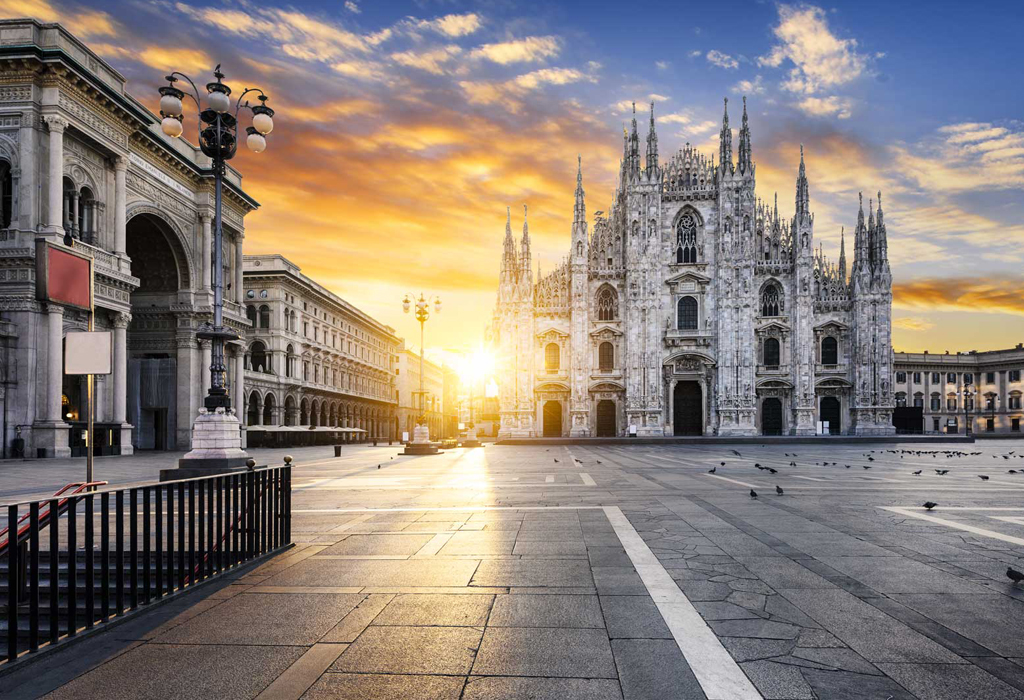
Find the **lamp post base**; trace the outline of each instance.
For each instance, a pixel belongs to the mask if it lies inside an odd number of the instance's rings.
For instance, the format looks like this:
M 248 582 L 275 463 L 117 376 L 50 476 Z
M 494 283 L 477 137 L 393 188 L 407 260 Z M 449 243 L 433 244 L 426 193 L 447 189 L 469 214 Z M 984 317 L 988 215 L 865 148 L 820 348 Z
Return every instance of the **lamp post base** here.
M 240 423 L 233 409 L 218 408 L 212 412 L 202 407 L 193 425 L 192 438 L 192 450 L 179 460 L 177 468 L 160 470 L 160 481 L 176 480 L 242 471 L 247 469 L 248 455 L 241 447 Z
M 406 455 L 430 455 L 439 454 L 439 450 L 437 446 L 430 441 L 429 430 L 428 425 L 418 425 L 414 427 L 413 440 L 407 444 L 403 454 Z

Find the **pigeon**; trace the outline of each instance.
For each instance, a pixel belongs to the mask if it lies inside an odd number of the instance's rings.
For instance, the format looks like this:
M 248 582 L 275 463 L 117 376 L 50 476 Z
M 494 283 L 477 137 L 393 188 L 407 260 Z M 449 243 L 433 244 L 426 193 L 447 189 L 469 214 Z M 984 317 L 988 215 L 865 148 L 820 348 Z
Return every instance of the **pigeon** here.
M 1024 573 L 1016 570 L 1011 567 L 1008 567 L 1006 573 L 1007 577 L 1011 579 L 1015 584 L 1024 581 Z
M 989 480 L 989 476 L 985 475 L 978 475 L 981 480 L 985 481 Z
M 776 474 L 777 472 L 777 470 L 773 468 L 768 468 L 768 471 L 772 474 Z
M 381 467 L 381 466 L 379 463 L 377 466 L 377 469 L 380 469 Z
M 723 461 L 721 462 L 720 463 L 721 466 L 725 466 L 726 463 Z
M 775 487 L 777 495 L 783 495 L 784 492 L 782 488 L 777 485 Z
M 929 501 L 923 504 L 923 507 L 927 510 L 931 511 L 930 510 L 938 505 L 938 503 L 937 503 Z
M 755 467 L 760 468 L 761 468 L 761 465 L 759 463 L 755 463 Z
M 751 488 L 750 493 L 751 498 L 756 499 L 757 497 L 757 493 L 752 489 Z
M 716 472 L 717 468 L 718 467 L 713 467 L 712 469 L 708 470 L 708 473 L 713 474 Z
M 559 463 L 559 460 L 556 458 L 554 458 L 554 461 L 555 463 Z
M 913 475 L 921 475 L 922 471 L 923 470 L 918 470 L 914 472 L 913 471 Z
M 596 464 L 602 464 L 602 462 L 600 460 L 596 460 Z
M 849 464 L 845 465 L 845 468 L 850 469 L 851 467 L 851 465 L 847 465 Z
M 863 465 L 863 469 L 867 470 L 871 468 L 871 466 L 867 465 Z
M 1017 470 L 1011 469 L 1007 471 L 1009 472 L 1007 473 L 1014 474 L 1018 473 Z
M 737 456 L 742 456 L 740 452 L 734 449 L 730 451 Z
M 938 475 L 944 475 L 948 473 L 950 471 L 947 469 L 943 469 L 945 470 L 935 470 Z
M 874 458 L 869 456 L 867 459 L 870 461 L 874 461 Z

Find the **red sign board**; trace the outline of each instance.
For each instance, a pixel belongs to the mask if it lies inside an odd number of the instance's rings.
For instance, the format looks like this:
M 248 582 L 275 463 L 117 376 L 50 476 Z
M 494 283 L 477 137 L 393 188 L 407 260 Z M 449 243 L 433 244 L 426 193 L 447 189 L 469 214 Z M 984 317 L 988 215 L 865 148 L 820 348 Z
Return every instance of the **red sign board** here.
M 37 297 L 41 300 L 87 310 L 91 310 L 92 292 L 91 257 L 39 238 L 36 242 L 37 282 Z

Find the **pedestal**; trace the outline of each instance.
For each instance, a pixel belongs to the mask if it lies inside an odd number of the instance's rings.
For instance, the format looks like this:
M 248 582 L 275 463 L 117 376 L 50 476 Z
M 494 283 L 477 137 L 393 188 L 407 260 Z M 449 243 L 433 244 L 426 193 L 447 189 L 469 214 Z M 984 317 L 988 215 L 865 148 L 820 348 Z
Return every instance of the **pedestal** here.
M 248 468 L 249 457 L 241 446 L 240 422 L 232 409 L 217 408 L 213 414 L 202 407 L 192 429 L 192 450 L 179 460 L 177 468 L 160 470 L 160 481 L 176 480 L 244 471 Z
M 467 436 L 462 442 L 462 447 L 468 448 L 481 447 L 482 444 L 477 437 L 477 432 L 476 428 L 471 428 L 467 434 Z
M 439 453 L 438 447 L 430 442 L 429 433 L 429 429 L 427 425 L 418 425 L 414 427 L 413 436 L 413 440 L 408 443 L 403 453 L 405 455 L 435 455 Z

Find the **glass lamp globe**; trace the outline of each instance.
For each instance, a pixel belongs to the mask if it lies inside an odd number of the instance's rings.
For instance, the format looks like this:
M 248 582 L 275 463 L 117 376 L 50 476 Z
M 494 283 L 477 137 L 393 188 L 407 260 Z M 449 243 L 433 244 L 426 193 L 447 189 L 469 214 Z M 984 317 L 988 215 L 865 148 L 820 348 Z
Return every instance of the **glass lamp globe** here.
M 260 133 L 265 135 L 270 133 L 274 128 L 273 120 L 269 115 L 261 113 L 254 115 L 252 123 L 253 127 Z
M 249 149 L 256 153 L 262 153 L 266 148 L 266 141 L 263 135 L 256 133 L 252 133 L 247 136 L 246 142 Z
M 173 117 L 165 117 L 161 122 L 161 128 L 163 132 L 170 137 L 175 138 L 180 136 L 183 131 L 182 122 Z
M 161 97 L 160 102 L 160 111 L 169 116 L 177 117 L 182 113 L 182 103 L 179 98 L 172 94 L 166 94 Z
M 221 113 L 227 112 L 230 107 L 230 99 L 228 95 L 222 92 L 216 91 L 212 91 L 208 93 L 207 99 L 209 107 L 216 112 Z
M 435 311 L 436 313 L 440 313 L 442 309 L 442 303 L 440 299 L 435 300 Z
M 403 311 L 406 313 L 410 312 L 411 302 L 407 295 L 403 300 Z

